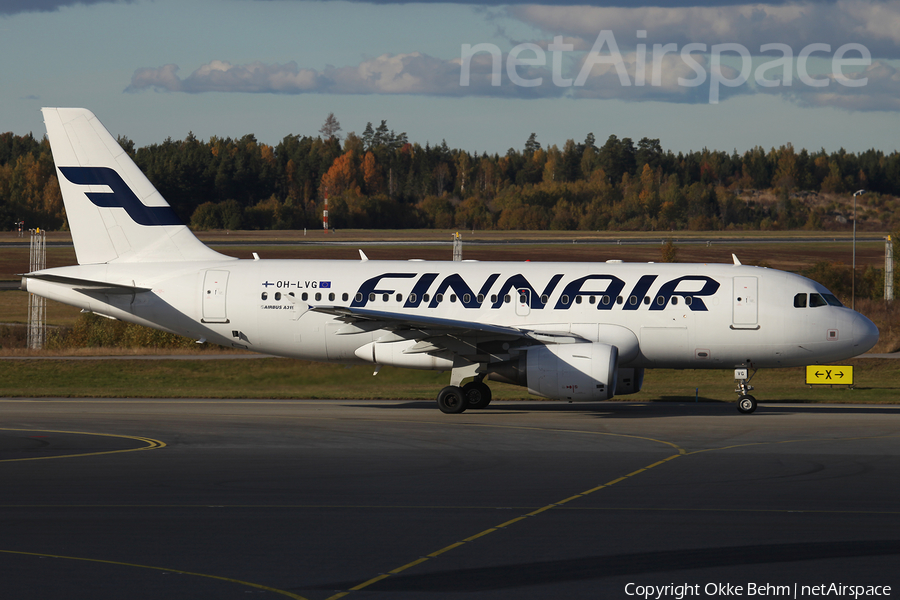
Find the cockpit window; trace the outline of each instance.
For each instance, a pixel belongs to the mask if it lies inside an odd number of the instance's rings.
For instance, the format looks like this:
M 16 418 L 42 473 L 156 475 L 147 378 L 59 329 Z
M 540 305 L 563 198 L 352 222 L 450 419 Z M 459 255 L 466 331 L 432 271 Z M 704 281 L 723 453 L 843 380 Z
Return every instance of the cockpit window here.
M 795 294 L 793 306 L 797 308 L 805 308 L 807 305 L 807 295 L 804 293 Z
M 817 307 L 826 306 L 828 304 L 821 294 L 815 293 L 811 293 L 809 296 L 809 301 L 810 299 L 809 305 L 814 308 Z
M 832 306 L 843 307 L 842 303 L 832 294 L 823 294 L 824 297 L 828 304 Z

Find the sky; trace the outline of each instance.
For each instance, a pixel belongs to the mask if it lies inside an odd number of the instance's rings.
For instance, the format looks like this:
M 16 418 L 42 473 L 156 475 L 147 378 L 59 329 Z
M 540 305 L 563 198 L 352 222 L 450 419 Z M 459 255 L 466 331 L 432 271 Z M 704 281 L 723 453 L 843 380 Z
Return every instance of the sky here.
M 140 146 L 193 134 L 202 139 L 253 134 L 262 142 L 275 145 L 288 134 L 315 136 L 331 111 L 346 132 L 362 133 L 368 122 L 406 133 L 412 142 L 448 145 L 473 152 L 504 153 L 510 148 L 521 150 L 532 132 L 544 147 L 593 134 L 600 144 L 610 136 L 659 139 L 664 149 L 744 151 L 760 145 L 766 150 L 788 144 L 812 150 L 900 151 L 900 0 L 849 0 L 742 2 L 735 0 L 593 0 L 575 6 L 566 2 L 524 3 L 262 0 L 0 0 L 0 132 L 44 134 L 41 106 L 77 106 L 91 109 L 113 134 L 127 136 Z

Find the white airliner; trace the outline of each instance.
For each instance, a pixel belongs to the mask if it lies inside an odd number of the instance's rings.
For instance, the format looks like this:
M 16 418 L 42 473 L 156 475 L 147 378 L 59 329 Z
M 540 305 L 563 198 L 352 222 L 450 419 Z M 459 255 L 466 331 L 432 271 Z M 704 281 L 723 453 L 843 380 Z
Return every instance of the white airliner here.
M 43 112 L 79 265 L 30 272 L 22 277 L 24 290 L 102 315 L 218 344 L 294 358 L 451 371 L 450 384 L 437 394 L 437 406 L 447 414 L 487 406 L 492 396 L 485 378 L 526 386 L 531 393 L 553 399 L 597 401 L 640 391 L 645 368 L 736 370 L 739 411 L 751 414 L 757 406 L 746 374 L 757 369 L 828 363 L 859 355 L 876 345 L 879 333 L 873 322 L 844 306 L 822 285 L 795 274 L 739 264 L 705 264 L 505 262 L 369 261 L 360 250 L 360 261 L 235 259 L 210 250 L 194 236 L 96 117 L 86 109 L 44 108 Z

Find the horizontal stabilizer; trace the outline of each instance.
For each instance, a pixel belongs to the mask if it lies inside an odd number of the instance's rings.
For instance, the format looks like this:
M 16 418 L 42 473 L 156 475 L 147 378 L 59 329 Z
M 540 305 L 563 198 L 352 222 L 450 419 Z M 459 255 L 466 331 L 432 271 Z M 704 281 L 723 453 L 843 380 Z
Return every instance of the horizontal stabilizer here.
M 27 289 L 27 279 L 35 279 L 72 286 L 76 291 L 107 294 L 112 295 L 132 295 L 138 293 L 148 292 L 152 289 L 138 286 L 88 280 L 49 274 L 22 274 L 24 281 L 23 289 Z

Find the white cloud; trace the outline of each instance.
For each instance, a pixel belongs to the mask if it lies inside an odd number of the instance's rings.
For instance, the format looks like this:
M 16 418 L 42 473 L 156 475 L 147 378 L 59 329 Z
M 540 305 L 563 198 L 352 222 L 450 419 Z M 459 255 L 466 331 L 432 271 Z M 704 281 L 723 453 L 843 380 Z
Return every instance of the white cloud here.
M 802 105 L 822 107 L 835 107 L 853 111 L 900 111 L 900 70 L 880 61 L 875 61 L 862 72 L 846 74 L 846 77 L 852 81 L 866 80 L 865 85 L 857 87 L 848 86 L 838 82 L 834 75 L 827 75 L 828 86 L 817 88 L 802 85 L 795 85 L 789 88 L 771 88 L 775 91 Z
M 278 93 L 301 93 L 305 91 L 314 91 L 317 84 L 317 72 L 309 69 L 299 69 L 295 62 L 268 65 L 258 61 L 245 65 L 233 65 L 227 62 L 215 60 L 195 70 L 185 79 L 180 79 L 177 74 L 179 67 L 173 63 L 157 68 L 141 68 L 134 73 L 131 84 L 125 91 L 133 92 L 151 88 L 161 91 L 194 93 L 216 91 L 225 92 Z
M 618 7 L 529 5 L 508 7 L 508 15 L 555 35 L 573 35 L 593 40 L 601 30 L 613 30 L 621 46 L 634 48 L 637 43 L 676 43 L 680 46 L 689 43 L 739 43 L 757 53 L 761 45 L 774 42 L 789 44 L 796 52 L 810 43 L 826 43 L 835 48 L 850 42 L 865 43 L 875 57 L 900 57 L 900 0 L 838 0 L 834 2 L 796 2 L 776 5 L 750 4 L 723 6 L 701 6 L 670 8 L 654 6 Z M 637 30 L 647 30 L 647 39 L 637 40 Z
M 470 86 L 460 86 L 460 59 L 445 60 L 415 52 L 407 54 L 385 55 L 366 60 L 355 66 L 335 67 L 330 66 L 320 71 L 299 68 L 295 62 L 284 64 L 265 64 L 257 61 L 246 65 L 233 65 L 227 62 L 215 60 L 200 67 L 182 80 L 177 74 L 179 66 L 171 64 L 155 68 L 140 68 L 133 73 L 132 81 L 125 91 L 138 92 L 149 89 L 166 92 L 202 93 L 207 92 L 230 92 L 292 94 L 314 93 L 349 94 L 406 94 L 452 96 L 545 97 L 562 95 L 562 91 L 549 85 L 539 90 L 518 87 L 513 85 L 491 86 L 491 58 L 480 54 L 472 59 Z M 520 72 L 524 74 L 527 70 L 520 67 Z M 533 69 L 528 76 L 535 76 Z M 549 70 L 544 74 L 549 77 Z
M 651 47 L 642 58 L 636 51 L 609 54 L 612 48 L 604 47 L 592 58 L 585 50 L 591 46 L 574 39 L 565 40 L 578 50 L 566 52 L 565 60 L 556 60 L 550 43 L 543 40 L 518 56 L 526 61 L 513 69 L 517 81 L 532 82 L 532 87 L 514 84 L 510 73 L 508 52 L 501 55 L 500 85 L 495 85 L 493 55 L 485 50 L 470 57 L 468 85 L 460 85 L 462 58 L 446 60 L 419 53 L 387 54 L 346 67 L 327 67 L 321 71 L 298 67 L 297 63 L 267 64 L 258 61 L 241 66 L 214 59 L 183 78 L 178 77 L 179 66 L 173 64 L 136 70 L 126 92 L 138 92 L 149 89 L 165 92 L 201 93 L 206 92 L 288 94 L 318 93 L 348 95 L 372 94 L 385 95 L 404 94 L 443 97 L 468 97 L 611 99 L 697 104 L 726 101 L 736 95 L 761 94 L 778 95 L 802 105 L 835 107 L 855 111 L 900 111 L 900 71 L 884 61 L 875 61 L 864 70 L 847 73 L 849 83 L 866 81 L 857 88 L 838 81 L 834 74 L 815 74 L 816 80 L 829 82 L 825 87 L 811 87 L 796 74 L 787 84 L 773 78 L 774 88 L 758 85 L 747 62 L 744 78 L 739 70 L 724 63 L 714 67 L 708 55 L 690 52 L 683 46 L 655 57 Z M 779 70 L 766 71 L 767 76 L 779 76 Z

